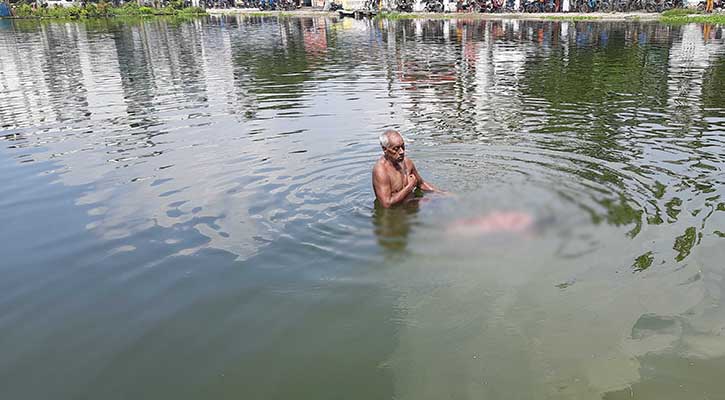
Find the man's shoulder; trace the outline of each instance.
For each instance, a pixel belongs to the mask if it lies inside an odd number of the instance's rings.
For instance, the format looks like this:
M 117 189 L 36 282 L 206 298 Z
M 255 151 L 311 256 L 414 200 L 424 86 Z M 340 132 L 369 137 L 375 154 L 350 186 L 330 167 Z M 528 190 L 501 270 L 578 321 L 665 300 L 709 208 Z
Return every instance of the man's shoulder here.
M 377 170 L 384 170 L 385 166 L 385 161 L 384 157 L 380 157 L 376 162 L 373 167 L 373 172 L 375 172 Z
M 388 175 L 388 172 L 386 167 L 384 158 L 382 157 L 378 159 L 373 167 L 372 172 L 373 176 L 383 177 Z
M 406 157 L 404 160 L 406 168 L 409 170 L 413 168 L 414 166 L 414 164 L 411 158 Z

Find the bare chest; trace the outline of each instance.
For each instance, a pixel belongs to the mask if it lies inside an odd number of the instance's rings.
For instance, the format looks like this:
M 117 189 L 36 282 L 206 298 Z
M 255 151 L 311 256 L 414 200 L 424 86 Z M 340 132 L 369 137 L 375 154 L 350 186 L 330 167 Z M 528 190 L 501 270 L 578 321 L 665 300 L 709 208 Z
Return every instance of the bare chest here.
M 401 169 L 390 168 L 386 170 L 389 177 L 391 186 L 391 191 L 394 193 L 399 191 L 403 189 L 408 183 L 408 178 L 407 169 L 404 165 Z

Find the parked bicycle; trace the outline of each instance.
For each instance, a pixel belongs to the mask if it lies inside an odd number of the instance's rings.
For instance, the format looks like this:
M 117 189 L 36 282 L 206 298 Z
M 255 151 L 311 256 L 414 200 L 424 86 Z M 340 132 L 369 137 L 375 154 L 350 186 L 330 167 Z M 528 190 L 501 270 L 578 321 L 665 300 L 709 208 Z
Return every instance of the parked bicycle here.
M 457 12 L 480 12 L 480 6 L 478 0 L 457 0 L 456 7 Z
M 556 12 L 557 6 L 555 0 L 532 0 L 526 2 L 523 6 L 525 11 L 531 13 Z
M 397 0 L 396 3 L 395 10 L 399 12 L 412 12 L 413 10 L 413 0 Z
M 598 11 L 599 7 L 598 1 L 596 0 L 578 0 L 576 3 L 575 7 L 575 11 L 588 13 L 589 12 L 594 12 Z
M 425 0 L 425 8 L 424 6 L 425 11 L 430 12 L 443 12 L 444 10 L 444 6 L 442 0 Z
M 378 0 L 365 0 L 363 4 L 363 10 L 366 11 L 378 11 Z

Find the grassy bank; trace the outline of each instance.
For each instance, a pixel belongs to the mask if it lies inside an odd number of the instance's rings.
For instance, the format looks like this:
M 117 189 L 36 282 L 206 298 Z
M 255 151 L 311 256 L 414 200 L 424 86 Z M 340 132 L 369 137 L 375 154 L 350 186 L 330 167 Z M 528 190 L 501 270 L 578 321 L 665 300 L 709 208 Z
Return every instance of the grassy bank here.
M 15 17 L 20 18 L 42 18 L 65 19 L 96 18 L 123 17 L 164 16 L 180 16 L 205 15 L 206 13 L 204 9 L 197 7 L 188 7 L 184 8 L 181 1 L 175 2 L 166 7 L 160 8 L 156 8 L 140 6 L 136 3 L 128 3 L 120 7 L 114 7 L 107 3 L 102 1 L 98 3 L 89 3 L 83 6 L 62 7 L 34 8 L 27 4 L 18 5 L 15 9 Z
M 558 15 L 556 16 L 543 16 L 540 18 L 547 20 L 573 21 L 588 21 L 599 20 L 603 18 L 598 16 L 576 15 Z
M 693 9 L 676 9 L 663 12 L 659 20 L 660 22 L 674 24 L 681 24 L 694 22 L 701 23 L 706 23 L 725 24 L 725 14 L 705 14 Z
M 407 19 L 416 19 L 420 18 L 427 19 L 445 19 L 462 18 L 466 18 L 466 15 L 474 15 L 469 13 L 465 15 L 460 14 L 444 13 L 411 13 L 389 12 L 383 11 L 375 15 L 375 18 L 380 19 L 396 20 Z
M 256 11 L 252 12 L 247 12 L 240 15 L 255 17 L 265 17 L 272 16 L 285 18 L 292 17 L 296 16 L 297 14 L 293 12 L 279 11 Z
M 468 13 L 410 13 L 384 12 L 377 14 L 375 18 L 391 20 L 412 19 L 514 19 L 537 20 L 566 21 L 586 21 L 609 20 L 623 20 L 629 18 L 628 14 L 598 13 L 591 15 L 576 13 L 557 13 L 553 14 L 535 13 Z M 651 19 L 655 19 L 657 15 L 653 15 Z
M 725 14 L 705 14 L 694 9 L 672 9 L 659 14 L 651 13 L 597 13 L 590 15 L 577 13 L 548 15 L 544 14 L 532 14 L 522 13 L 500 14 L 454 13 L 413 13 L 381 12 L 374 18 L 391 20 L 414 19 L 420 18 L 425 19 L 449 19 L 454 18 L 465 19 L 507 18 L 572 21 L 624 20 L 649 20 L 672 24 L 690 23 L 691 22 L 704 23 L 725 24 Z

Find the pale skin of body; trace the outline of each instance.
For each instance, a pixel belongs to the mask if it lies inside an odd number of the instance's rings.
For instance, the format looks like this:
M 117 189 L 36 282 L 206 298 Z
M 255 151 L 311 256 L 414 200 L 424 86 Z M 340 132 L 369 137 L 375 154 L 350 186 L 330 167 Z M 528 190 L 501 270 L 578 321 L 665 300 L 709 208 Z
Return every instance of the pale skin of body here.
M 389 131 L 385 133 L 388 138 L 388 146 L 383 146 L 383 155 L 376 163 L 373 169 L 372 176 L 373 187 L 377 200 L 382 207 L 387 208 L 406 201 L 411 198 L 414 190 L 419 187 L 422 191 L 442 192 L 431 184 L 423 180 L 412 161 L 405 156 L 405 145 L 402 137 L 397 131 Z

